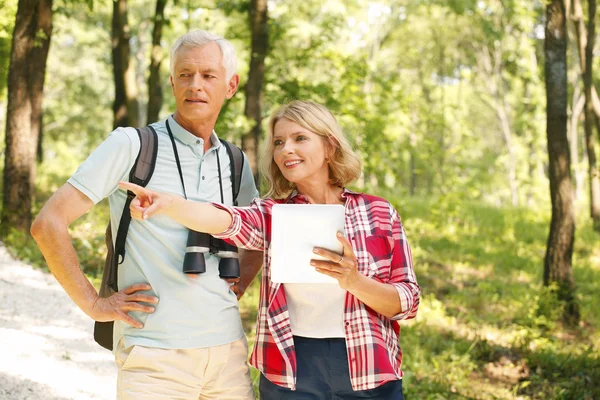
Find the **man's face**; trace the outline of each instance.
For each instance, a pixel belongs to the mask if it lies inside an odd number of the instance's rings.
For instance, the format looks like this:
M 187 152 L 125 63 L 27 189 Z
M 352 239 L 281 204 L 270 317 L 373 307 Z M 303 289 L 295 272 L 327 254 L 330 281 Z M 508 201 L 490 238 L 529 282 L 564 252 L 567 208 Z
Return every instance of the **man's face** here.
M 226 77 L 226 71 L 222 64 L 222 55 L 219 46 L 214 42 L 201 47 L 182 47 L 175 54 L 174 69 L 170 79 L 174 96 L 176 100 L 177 113 L 187 123 L 214 123 L 218 116 L 225 98 L 229 99 L 235 94 L 240 79 L 236 74 L 227 82 Z

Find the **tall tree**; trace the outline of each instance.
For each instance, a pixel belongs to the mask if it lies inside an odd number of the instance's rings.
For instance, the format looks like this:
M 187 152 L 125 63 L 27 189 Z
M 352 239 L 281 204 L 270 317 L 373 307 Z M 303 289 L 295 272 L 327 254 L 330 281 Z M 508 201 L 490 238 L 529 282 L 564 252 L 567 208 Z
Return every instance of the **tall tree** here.
M 593 65 L 593 50 L 595 39 L 595 23 L 596 5 L 595 0 L 588 0 L 588 20 L 587 33 L 584 19 L 583 8 L 581 4 L 581 0 L 574 0 L 573 5 L 573 19 L 576 25 L 576 34 L 578 45 L 581 74 L 583 80 L 585 101 L 584 112 L 585 120 L 584 124 L 585 140 L 585 145 L 588 158 L 588 171 L 590 194 L 590 214 L 595 228 L 600 230 L 600 173 L 598 169 L 598 163 L 595 148 L 595 138 L 593 134 L 594 124 L 597 117 L 594 112 L 593 97 L 592 67 Z
M 600 231 L 600 172 L 595 152 L 594 150 L 596 146 L 593 131 L 594 120 L 598 120 L 599 117 L 594 113 L 593 96 L 592 92 L 593 88 L 593 77 L 592 73 L 594 44 L 595 44 L 595 30 L 596 4 L 595 0 L 588 0 L 588 16 L 587 41 L 585 49 L 586 64 L 583 76 L 585 96 L 586 101 L 585 108 L 585 137 L 586 147 L 588 154 L 588 166 L 590 185 L 590 212 L 593 223 L 596 230 Z
M 487 89 L 487 93 L 480 93 L 480 97 L 495 113 L 508 156 L 506 163 L 508 179 L 511 195 L 511 201 L 513 206 L 517 206 L 519 202 L 517 175 L 517 158 L 515 152 L 514 137 L 510 115 L 509 105 L 507 101 L 506 88 L 508 86 L 503 75 L 505 74 L 504 56 L 502 46 L 504 45 L 500 40 L 495 40 L 493 44 L 483 43 L 477 57 L 479 69 L 479 73 Z
M 31 209 L 36 171 L 36 153 L 42 113 L 42 104 L 45 73 L 52 32 L 52 0 L 20 0 L 18 4 L 12 42 L 8 80 L 8 98 L 6 128 L 6 151 L 4 173 L 2 223 L 3 231 L 11 226 L 27 233 L 31 223 Z
M 119 126 L 138 126 L 139 115 L 135 69 L 130 60 L 130 28 L 128 22 L 128 0 L 113 0 L 112 33 L 112 47 L 113 71 L 115 86 L 115 97 L 113 105 L 113 110 L 114 116 L 113 125 L 115 128 Z
M 578 86 L 579 78 L 578 76 L 571 82 L 574 89 L 571 103 L 570 118 L 568 125 L 568 137 L 570 149 L 571 162 L 573 167 L 574 175 L 574 189 L 575 201 L 583 197 L 585 171 L 580 167 L 579 150 L 579 136 L 578 131 L 579 121 L 585 107 L 585 95 L 581 91 L 579 84 Z
M 247 155 L 256 181 L 258 182 L 258 147 L 262 132 L 261 126 L 262 118 L 262 102 L 263 84 L 265 72 L 265 60 L 268 50 L 269 40 L 268 17 L 268 11 L 267 0 L 250 0 L 249 21 L 251 32 L 251 50 L 250 65 L 247 82 L 245 88 L 246 100 L 244 113 L 247 118 L 252 121 L 252 129 L 242 136 L 242 147 Z
M 4 94 L 7 87 L 9 65 L 10 63 L 10 55 L 12 38 L 11 33 L 14 29 L 15 17 L 18 4 L 18 0 L 0 0 L 0 6 L 2 9 L 2 14 L 0 14 L 0 103 L 5 102 Z
M 547 142 L 549 161 L 549 174 L 552 215 L 544 265 L 544 285 L 556 284 L 558 288 L 558 298 L 565 302 L 564 319 L 567 324 L 574 325 L 579 322 L 579 307 L 575 300 L 575 285 L 572 270 L 572 257 L 575 227 L 573 203 L 573 194 L 570 170 L 570 157 L 567 136 L 567 116 L 568 94 L 566 49 L 567 45 L 566 24 L 566 13 L 564 0 L 552 0 L 546 7 L 545 44 L 544 42 L 547 115 Z
M 164 24 L 164 9 L 168 0 L 157 0 L 156 5 L 156 9 L 154 17 L 154 25 L 152 35 L 152 44 L 150 66 L 150 73 L 148 81 L 148 100 L 147 123 L 149 124 L 158 120 L 160 111 L 163 103 L 162 82 L 160 76 L 160 69 L 163 58 L 163 50 L 160 44 L 162 36 L 162 31 Z

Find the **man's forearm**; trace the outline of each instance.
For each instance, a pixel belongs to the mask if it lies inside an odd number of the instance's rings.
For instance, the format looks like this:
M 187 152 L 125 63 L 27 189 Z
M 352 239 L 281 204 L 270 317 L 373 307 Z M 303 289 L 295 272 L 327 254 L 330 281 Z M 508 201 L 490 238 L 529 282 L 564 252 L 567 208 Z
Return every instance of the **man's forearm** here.
M 262 251 L 255 251 L 251 250 L 239 249 L 240 273 L 240 285 L 242 289 L 242 294 L 249 287 L 251 283 L 255 278 L 262 266 L 263 262 L 263 256 L 264 256 Z
M 93 318 L 92 311 L 95 302 L 98 296 L 96 290 L 82 272 L 77 255 L 71 241 L 70 235 L 66 226 L 61 226 L 60 222 L 54 221 L 41 221 L 37 220 L 34 224 L 31 231 L 32 235 L 37 243 L 45 259 L 50 270 L 61 285 L 77 306 L 89 316 Z

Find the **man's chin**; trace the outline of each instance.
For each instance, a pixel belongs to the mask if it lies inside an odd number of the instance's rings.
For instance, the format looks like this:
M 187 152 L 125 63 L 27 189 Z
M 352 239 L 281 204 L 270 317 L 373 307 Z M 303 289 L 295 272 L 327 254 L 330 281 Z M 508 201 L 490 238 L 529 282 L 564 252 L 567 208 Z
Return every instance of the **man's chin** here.
M 178 110 L 179 114 L 184 118 L 190 120 L 200 120 L 211 119 L 212 115 L 207 108 L 191 107 L 182 107 L 184 109 Z
M 208 107 L 208 103 L 199 101 L 189 101 L 185 100 L 183 104 L 190 107 Z
M 207 103 L 202 103 L 184 102 L 183 107 L 183 109 L 187 110 L 189 112 L 205 112 L 210 109 Z

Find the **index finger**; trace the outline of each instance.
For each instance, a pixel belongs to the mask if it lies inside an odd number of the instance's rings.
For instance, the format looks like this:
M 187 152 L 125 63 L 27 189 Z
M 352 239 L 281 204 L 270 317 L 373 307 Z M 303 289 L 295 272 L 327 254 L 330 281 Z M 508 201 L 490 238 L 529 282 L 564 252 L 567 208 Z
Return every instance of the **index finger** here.
M 353 250 L 352 246 L 348 239 L 346 238 L 342 232 L 338 231 L 337 236 L 337 238 L 341 243 L 343 247 L 343 254 L 346 255 L 350 255 L 354 253 Z
M 146 189 L 136 184 L 131 183 L 129 182 L 121 181 L 118 183 L 118 187 L 123 190 L 127 190 L 132 192 L 137 195 L 142 195 L 146 193 Z
M 150 285 L 146 283 L 136 283 L 130 286 L 123 289 L 123 293 L 130 295 L 138 291 L 147 291 L 152 289 Z

